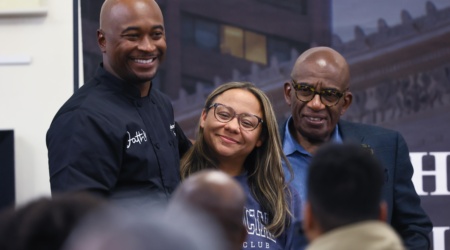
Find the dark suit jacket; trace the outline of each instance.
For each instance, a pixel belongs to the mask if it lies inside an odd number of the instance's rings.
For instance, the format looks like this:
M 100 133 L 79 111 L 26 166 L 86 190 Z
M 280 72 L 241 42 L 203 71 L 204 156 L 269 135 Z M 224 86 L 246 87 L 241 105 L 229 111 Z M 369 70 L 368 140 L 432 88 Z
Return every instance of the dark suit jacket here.
M 348 122 L 341 120 L 339 123 L 339 127 L 342 137 L 345 142 L 354 142 L 369 145 L 373 150 L 374 154 L 381 162 L 385 168 L 386 180 L 383 190 L 383 197 L 388 205 L 388 221 L 402 237 L 408 249 L 429 249 L 430 244 L 429 235 L 432 229 L 432 223 L 420 205 L 420 198 L 417 194 L 411 180 L 413 173 L 413 168 L 409 156 L 409 151 L 403 138 L 398 132 L 370 125 Z
M 429 234 L 432 229 L 432 223 L 420 205 L 420 198 L 417 194 L 411 180 L 413 172 L 413 168 L 410 161 L 408 148 L 403 138 L 398 132 L 376 126 L 350 122 L 342 120 L 339 123 L 339 131 L 344 142 L 350 142 L 368 145 L 373 150 L 374 154 L 385 168 L 385 184 L 383 188 L 383 197 L 388 206 L 388 221 L 399 234 L 402 238 L 407 248 L 413 250 L 422 250 L 430 248 Z M 284 140 L 284 126 L 281 127 L 281 135 Z

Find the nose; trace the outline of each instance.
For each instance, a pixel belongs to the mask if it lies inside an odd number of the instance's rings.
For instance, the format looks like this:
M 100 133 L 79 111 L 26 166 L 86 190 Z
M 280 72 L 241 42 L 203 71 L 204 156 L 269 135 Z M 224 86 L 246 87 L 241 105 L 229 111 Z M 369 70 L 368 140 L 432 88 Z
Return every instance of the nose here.
M 239 121 L 237 116 L 235 116 L 235 117 L 225 124 L 225 128 L 231 131 L 239 131 L 240 127 Z
M 326 107 L 325 106 L 323 103 L 322 103 L 320 95 L 317 93 L 315 93 L 313 99 L 306 104 L 312 109 L 315 110 L 320 110 Z
M 146 51 L 150 52 L 154 50 L 156 46 L 155 45 L 153 39 L 149 36 L 145 36 L 139 41 L 138 48 L 139 50 Z

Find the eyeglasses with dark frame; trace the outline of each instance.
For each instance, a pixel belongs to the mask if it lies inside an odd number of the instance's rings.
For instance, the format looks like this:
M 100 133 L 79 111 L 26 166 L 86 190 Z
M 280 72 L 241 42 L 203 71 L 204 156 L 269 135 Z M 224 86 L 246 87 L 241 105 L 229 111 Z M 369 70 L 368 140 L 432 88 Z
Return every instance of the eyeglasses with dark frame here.
M 220 122 L 224 123 L 228 123 L 229 122 L 236 117 L 241 128 L 248 131 L 251 131 L 257 128 L 259 124 L 263 122 L 262 118 L 259 117 L 255 115 L 246 113 L 237 114 L 234 109 L 223 104 L 219 103 L 214 103 L 208 107 L 208 110 L 214 107 L 214 115 L 216 119 Z
M 292 78 L 291 84 L 292 82 L 292 86 L 295 91 L 296 97 L 299 101 L 305 102 L 309 102 L 310 101 L 314 98 L 316 94 L 320 96 L 320 99 L 323 104 L 328 107 L 331 107 L 336 105 L 348 89 L 348 88 L 343 92 L 339 92 L 338 90 L 332 89 L 325 89 L 320 91 L 316 91 L 314 87 L 304 84 L 300 83 L 296 83 Z

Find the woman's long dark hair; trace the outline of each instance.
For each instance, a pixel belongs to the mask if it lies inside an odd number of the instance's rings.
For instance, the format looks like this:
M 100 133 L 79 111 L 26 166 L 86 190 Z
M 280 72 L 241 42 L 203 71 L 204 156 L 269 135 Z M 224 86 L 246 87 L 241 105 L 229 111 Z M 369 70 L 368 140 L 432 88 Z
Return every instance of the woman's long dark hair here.
M 275 114 L 270 101 L 264 92 L 251 83 L 245 82 L 231 82 L 220 85 L 207 97 L 204 108 L 205 112 L 219 95 L 231 89 L 243 89 L 249 91 L 258 99 L 263 110 L 263 118 L 261 138 L 263 139 L 263 144 L 259 147 L 255 147 L 251 153 L 246 158 L 244 165 L 248 173 L 248 183 L 253 195 L 262 207 L 264 211 L 268 213 L 270 221 L 266 224 L 266 228 L 277 238 L 289 224 L 292 214 L 289 208 L 292 199 L 290 192 L 285 181 L 282 163 L 282 160 L 289 164 L 283 152 Z M 203 169 L 218 168 L 218 163 L 209 148 L 204 139 L 203 128 L 199 127 L 196 140 L 194 145 L 184 156 L 181 161 L 181 175 L 182 179 L 186 178 L 190 175 Z

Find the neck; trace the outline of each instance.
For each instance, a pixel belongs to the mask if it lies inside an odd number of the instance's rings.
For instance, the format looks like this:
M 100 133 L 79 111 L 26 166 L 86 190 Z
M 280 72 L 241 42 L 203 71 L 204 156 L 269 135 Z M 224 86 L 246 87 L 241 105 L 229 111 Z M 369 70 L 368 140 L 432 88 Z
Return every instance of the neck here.
M 143 84 L 138 84 L 137 86 L 139 89 L 141 94 L 141 98 L 142 97 L 148 96 L 152 85 L 152 83 L 150 80 L 149 82 L 141 83 Z
M 300 136 L 297 136 L 296 139 L 299 143 L 305 150 L 311 154 L 313 154 L 319 149 L 320 145 L 321 147 L 324 143 L 325 142 L 311 141 Z
M 231 176 L 236 176 L 240 175 L 243 171 L 244 167 L 243 166 L 243 162 L 237 161 L 226 161 L 228 162 L 221 161 L 219 167 L 220 170 L 226 173 Z
M 313 155 L 318 149 L 318 148 L 331 139 L 331 135 L 328 136 L 326 140 L 317 140 L 306 137 L 296 130 L 293 126 L 289 126 L 289 131 L 293 136 L 298 143 L 308 152 Z
M 152 85 L 152 81 L 150 79 L 149 81 L 142 83 L 131 83 L 134 85 L 139 89 L 141 97 L 149 96 L 148 95 Z M 104 60 L 103 64 L 103 68 L 108 72 L 115 76 L 116 77 L 124 81 L 126 81 L 118 75 L 111 67 L 108 62 Z

